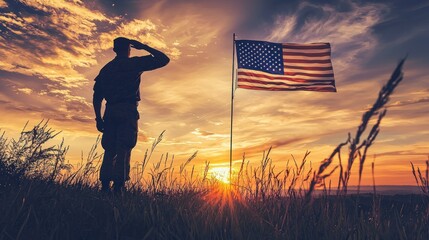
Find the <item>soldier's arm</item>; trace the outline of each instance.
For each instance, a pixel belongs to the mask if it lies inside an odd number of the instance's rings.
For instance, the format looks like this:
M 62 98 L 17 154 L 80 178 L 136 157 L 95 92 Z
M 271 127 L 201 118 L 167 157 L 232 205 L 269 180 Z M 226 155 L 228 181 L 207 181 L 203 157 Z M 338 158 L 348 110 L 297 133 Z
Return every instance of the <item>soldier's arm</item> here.
M 103 132 L 104 128 L 103 120 L 101 114 L 101 110 L 103 98 L 102 90 L 100 86 L 100 81 L 97 81 L 98 75 L 97 78 L 95 80 L 93 98 L 93 106 L 96 118 L 96 126 L 98 131 Z
M 170 61 L 169 57 L 162 52 L 138 41 L 134 40 L 130 40 L 131 47 L 138 49 L 144 50 L 150 53 L 151 55 L 143 57 L 141 57 L 139 62 L 137 65 L 143 69 L 140 70 L 145 71 L 152 70 L 166 66 L 169 62 Z
M 101 98 L 98 96 L 97 96 L 96 92 L 94 92 L 93 99 L 93 105 L 96 118 L 97 119 L 102 119 L 101 114 L 101 110 L 102 102 L 103 98 Z

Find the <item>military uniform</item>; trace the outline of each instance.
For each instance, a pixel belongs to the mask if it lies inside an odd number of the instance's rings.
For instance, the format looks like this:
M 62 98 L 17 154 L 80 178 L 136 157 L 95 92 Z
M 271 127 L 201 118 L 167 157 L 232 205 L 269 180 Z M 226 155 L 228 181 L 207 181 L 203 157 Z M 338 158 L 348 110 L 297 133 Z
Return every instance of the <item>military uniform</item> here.
M 106 107 L 103 118 L 104 124 L 104 129 L 101 143 L 105 151 L 102 165 L 100 171 L 100 181 L 113 181 L 124 182 L 129 180 L 131 149 L 135 147 L 137 141 L 138 131 L 138 124 L 139 114 L 137 108 L 140 97 L 139 87 L 141 74 L 145 71 L 156 69 L 165 65 L 152 56 L 146 56 L 142 57 L 122 58 L 117 57 L 103 67 L 98 75 L 95 79 L 94 92 L 94 99 L 106 99 Z

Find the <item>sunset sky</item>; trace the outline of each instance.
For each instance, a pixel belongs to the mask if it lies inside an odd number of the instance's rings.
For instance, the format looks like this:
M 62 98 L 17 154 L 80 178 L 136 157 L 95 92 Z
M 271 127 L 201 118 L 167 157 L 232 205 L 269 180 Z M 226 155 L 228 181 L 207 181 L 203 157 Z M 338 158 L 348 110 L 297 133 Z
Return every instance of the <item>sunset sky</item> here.
M 363 179 L 364 184 L 371 184 L 370 163 L 375 158 L 376 183 L 380 184 L 413 185 L 414 181 L 410 166 L 410 161 L 421 167 L 429 157 L 429 30 L 429 2 L 416 0 L 374 1 L 340 1 L 208 0 L 83 1 L 43 0 L 0 0 L 0 129 L 10 137 L 16 137 L 28 120 L 31 127 L 44 119 L 50 119 L 51 128 L 62 131 L 57 140 L 63 138 L 70 147 L 68 158 L 72 163 L 78 163 L 82 150 L 85 155 L 99 134 L 96 130 L 92 106 L 93 80 L 103 66 L 114 57 L 111 40 L 119 36 L 136 39 L 164 52 L 172 59 L 165 68 L 142 74 L 139 131 L 139 142 L 133 151 L 132 162 L 141 161 L 145 151 L 162 131 L 166 130 L 164 139 L 157 149 L 153 161 L 163 153 L 174 154 L 178 165 L 198 150 L 198 154 L 192 164 L 201 169 L 205 161 L 221 166 L 229 165 L 230 98 L 231 90 L 232 34 L 236 32 L 237 38 L 292 43 L 330 42 L 337 93 L 307 92 L 274 92 L 237 89 L 235 93 L 234 122 L 234 161 L 240 161 L 244 152 L 251 163 L 257 163 L 262 157 L 262 152 L 272 146 L 272 157 L 279 171 L 292 156 L 300 160 L 307 150 L 311 151 L 309 158 L 314 168 L 330 154 L 337 144 L 345 140 L 348 132 L 354 133 L 366 108 L 374 102 L 381 87 L 387 80 L 400 59 L 407 56 L 404 72 L 404 79 L 391 99 L 387 114 L 381 125 L 381 132 L 370 152 Z M 132 50 L 132 55 L 147 55 L 144 51 Z M 356 183 L 356 174 L 350 182 Z

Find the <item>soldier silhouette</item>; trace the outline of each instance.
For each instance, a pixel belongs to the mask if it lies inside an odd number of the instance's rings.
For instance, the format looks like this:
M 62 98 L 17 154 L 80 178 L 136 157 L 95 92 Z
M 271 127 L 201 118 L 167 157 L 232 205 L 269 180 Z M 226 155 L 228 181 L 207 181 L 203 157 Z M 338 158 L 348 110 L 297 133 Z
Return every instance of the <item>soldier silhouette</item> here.
M 123 37 L 119 37 L 114 40 L 114 46 L 113 50 L 116 54 L 115 58 L 103 67 L 98 75 L 95 79 L 93 99 L 93 104 L 96 117 L 96 124 L 97 130 L 103 133 L 101 144 L 105 151 L 102 164 L 100 170 L 100 178 L 103 192 L 110 192 L 110 184 L 113 180 L 113 190 L 116 192 L 123 192 L 125 181 L 129 180 L 130 162 L 131 151 L 137 143 L 139 114 L 137 108 L 140 97 L 139 85 L 141 80 L 140 77 L 143 72 L 160 68 L 168 64 L 170 60 L 165 54 L 138 41 L 128 39 Z M 130 57 L 131 48 L 147 51 L 150 55 L 139 57 Z M 103 117 L 101 114 L 102 99 L 106 99 L 106 106 Z

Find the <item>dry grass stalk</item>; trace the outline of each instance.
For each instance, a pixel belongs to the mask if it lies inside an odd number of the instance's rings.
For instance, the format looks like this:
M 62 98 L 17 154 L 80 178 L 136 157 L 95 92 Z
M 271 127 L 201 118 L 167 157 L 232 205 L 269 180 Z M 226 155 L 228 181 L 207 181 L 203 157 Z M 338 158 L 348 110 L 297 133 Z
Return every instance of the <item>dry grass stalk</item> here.
M 417 173 L 416 173 L 414 165 L 411 161 L 410 163 L 412 168 L 412 173 L 415 179 L 417 185 L 423 193 L 429 195 L 429 156 L 428 159 L 425 163 L 426 167 L 425 174 L 423 175 L 419 167 L 417 167 Z
M 363 114 L 361 123 L 358 127 L 354 137 L 349 134 L 347 141 L 338 145 L 329 158 L 324 160 L 321 164 L 318 171 L 314 175 L 309 189 L 307 193 L 308 198 L 312 193 L 316 186 L 321 184 L 325 178 L 329 177 L 337 167 L 337 166 L 330 172 L 328 174 L 324 174 L 325 171 L 331 164 L 335 155 L 338 155 L 340 170 L 338 188 L 342 193 L 346 194 L 348 184 L 351 174 L 352 167 L 355 161 L 359 160 L 359 182 L 358 186 L 360 187 L 360 184 L 363 168 L 366 158 L 367 151 L 374 142 L 380 130 L 381 121 L 386 113 L 386 104 L 388 103 L 390 96 L 403 78 L 402 66 L 403 66 L 405 59 L 402 59 L 395 69 L 390 78 L 380 91 L 376 100 L 372 107 Z M 348 154 L 347 165 L 345 171 L 344 171 L 341 159 L 341 148 L 347 144 L 349 149 Z M 361 139 L 369 125 L 370 120 L 377 116 L 377 121 L 373 126 L 365 139 L 361 143 Z

